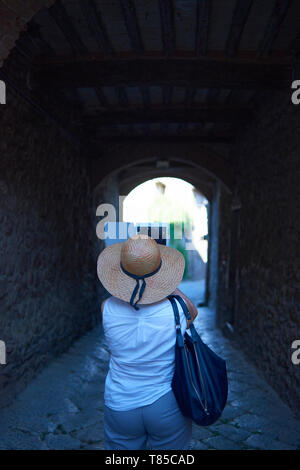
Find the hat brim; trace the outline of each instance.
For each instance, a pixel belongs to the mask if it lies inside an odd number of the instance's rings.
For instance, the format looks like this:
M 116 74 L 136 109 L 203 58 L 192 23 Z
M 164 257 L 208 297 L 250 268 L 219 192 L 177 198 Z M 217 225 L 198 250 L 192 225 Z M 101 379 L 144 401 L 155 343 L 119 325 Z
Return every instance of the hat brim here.
M 146 283 L 146 287 L 142 298 L 138 304 L 148 304 L 160 301 L 172 293 L 180 283 L 184 274 L 185 262 L 184 256 L 176 249 L 159 244 L 160 253 L 162 262 L 160 270 L 155 274 L 145 279 Z M 120 267 L 121 251 L 123 242 L 108 246 L 100 253 L 97 263 L 97 272 L 99 279 L 107 291 L 112 295 L 126 302 L 130 302 L 131 296 L 136 284 L 136 280 L 125 274 Z

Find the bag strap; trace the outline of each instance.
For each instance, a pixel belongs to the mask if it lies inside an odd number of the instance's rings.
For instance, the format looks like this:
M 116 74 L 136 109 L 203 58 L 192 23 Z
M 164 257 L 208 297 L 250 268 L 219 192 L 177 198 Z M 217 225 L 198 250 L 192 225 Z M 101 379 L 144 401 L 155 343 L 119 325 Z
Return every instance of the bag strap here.
M 185 302 L 181 296 L 177 295 L 168 296 L 175 298 L 180 304 L 187 319 L 187 320 L 191 320 L 191 316 L 187 306 Z M 189 326 L 189 328 L 191 332 L 191 336 L 194 342 L 197 342 L 198 338 L 198 336 L 195 328 L 192 321 L 190 321 Z
M 191 316 L 188 309 L 186 304 L 182 297 L 178 295 L 176 295 L 172 296 L 176 299 L 177 299 L 181 306 L 185 315 L 188 320 L 191 320 Z
M 170 301 L 173 309 L 175 319 L 176 337 L 178 346 L 182 348 L 184 347 L 184 342 L 181 330 L 180 317 L 179 312 L 175 298 L 176 297 L 171 295 L 167 297 Z

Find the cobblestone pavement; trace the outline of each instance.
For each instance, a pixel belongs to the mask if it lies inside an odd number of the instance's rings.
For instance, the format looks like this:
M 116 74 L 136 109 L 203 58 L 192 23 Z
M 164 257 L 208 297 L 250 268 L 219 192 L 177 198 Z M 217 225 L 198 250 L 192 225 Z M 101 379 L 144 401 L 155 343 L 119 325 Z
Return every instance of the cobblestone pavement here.
M 188 295 L 191 300 L 197 305 L 205 301 L 205 279 L 196 281 L 192 280 L 188 280 L 184 281 L 179 285 L 179 289 L 181 290 Z
M 15 401 L 12 405 L 0 411 L 0 449 L 103 449 L 103 400 L 104 382 L 108 365 L 109 355 L 103 338 L 102 327 L 97 327 L 79 340 L 64 354 L 52 361 Z M 289 409 L 259 375 L 256 370 L 214 327 L 214 320 L 212 312 L 205 308 L 200 308 L 196 326 L 204 341 L 227 360 L 229 380 L 229 391 L 228 402 L 222 416 L 217 423 L 208 427 L 194 426 L 192 445 L 194 449 L 300 449 L 300 421 L 296 420 Z

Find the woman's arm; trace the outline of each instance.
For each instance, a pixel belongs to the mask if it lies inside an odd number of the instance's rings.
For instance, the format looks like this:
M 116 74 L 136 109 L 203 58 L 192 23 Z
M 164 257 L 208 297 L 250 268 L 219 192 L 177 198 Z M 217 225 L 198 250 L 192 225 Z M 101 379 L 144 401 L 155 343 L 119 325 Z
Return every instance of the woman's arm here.
M 180 291 L 177 287 L 173 293 L 173 295 L 178 295 L 183 298 L 187 306 L 191 316 L 191 320 L 193 322 L 196 317 L 197 317 L 198 313 L 197 309 L 193 302 L 181 291 Z M 190 321 L 187 321 L 187 328 L 189 328 L 189 323 Z

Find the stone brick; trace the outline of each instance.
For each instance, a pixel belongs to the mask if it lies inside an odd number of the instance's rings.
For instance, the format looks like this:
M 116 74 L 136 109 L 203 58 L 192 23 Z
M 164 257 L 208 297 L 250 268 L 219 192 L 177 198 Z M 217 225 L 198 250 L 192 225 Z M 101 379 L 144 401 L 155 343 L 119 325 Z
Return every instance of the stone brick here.
M 253 448 L 263 450 L 292 450 L 295 449 L 291 446 L 287 444 L 277 441 L 271 439 L 266 436 L 256 435 L 251 435 L 245 442 L 246 445 Z
M 220 435 L 221 436 L 217 436 L 204 440 L 204 444 L 211 448 L 219 450 L 239 450 L 240 446 L 234 442 Z

